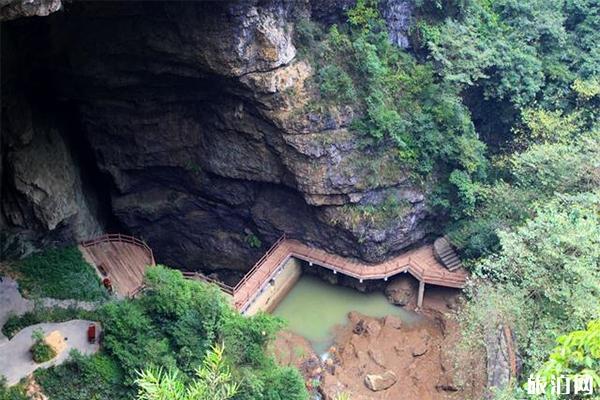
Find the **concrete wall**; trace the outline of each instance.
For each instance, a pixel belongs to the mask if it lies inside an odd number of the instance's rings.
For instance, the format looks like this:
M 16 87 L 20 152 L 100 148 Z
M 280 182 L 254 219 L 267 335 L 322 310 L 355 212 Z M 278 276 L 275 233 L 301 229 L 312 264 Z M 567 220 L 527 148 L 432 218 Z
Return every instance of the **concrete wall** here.
M 259 311 L 272 312 L 295 285 L 302 274 L 302 269 L 301 262 L 294 258 L 290 258 L 282 267 L 279 273 L 274 276 L 272 284 L 267 283 L 263 292 L 256 297 L 254 302 L 249 307 L 244 315 L 253 315 Z

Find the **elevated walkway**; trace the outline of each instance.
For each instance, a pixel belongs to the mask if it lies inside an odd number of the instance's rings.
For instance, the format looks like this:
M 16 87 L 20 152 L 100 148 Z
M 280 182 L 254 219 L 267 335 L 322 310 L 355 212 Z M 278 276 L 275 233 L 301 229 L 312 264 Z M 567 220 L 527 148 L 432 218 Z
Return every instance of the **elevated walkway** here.
M 462 267 L 450 271 L 438 262 L 434 255 L 433 245 L 427 245 L 407 252 L 379 264 L 365 264 L 357 260 L 338 256 L 319 249 L 314 248 L 293 239 L 288 239 L 284 234 L 262 257 L 237 285 L 233 287 L 218 283 L 222 289 L 233 297 L 233 303 L 236 308 L 243 313 L 247 310 L 256 298 L 291 257 L 331 270 L 335 274 L 340 273 L 354 278 L 360 281 L 379 279 L 387 280 L 392 277 L 401 273 L 409 273 L 419 281 L 418 307 L 422 305 L 425 283 L 447 287 L 464 288 L 468 274 Z M 188 273 L 188 277 L 194 276 L 199 279 L 200 274 Z
M 250 308 L 260 295 L 288 263 L 290 259 L 300 260 L 356 279 L 360 281 L 381 279 L 385 280 L 402 273 L 409 273 L 419 281 L 418 307 L 422 306 L 425 284 L 456 288 L 464 288 L 468 274 L 461 265 L 453 265 L 452 271 L 443 266 L 435 257 L 433 245 L 426 245 L 402 254 L 378 264 L 367 264 L 355 259 L 338 256 L 310 246 L 282 235 L 251 269 L 235 287 L 230 286 L 197 272 L 183 272 L 185 278 L 206 281 L 218 285 L 224 293 L 230 295 L 235 308 L 244 314 Z M 152 250 L 143 241 L 127 235 L 109 234 L 81 244 L 80 249 L 88 261 L 95 265 L 101 276 L 110 278 L 114 289 L 120 296 L 134 297 L 141 289 L 146 268 L 155 264 Z
M 147 266 L 155 265 L 153 253 L 150 247 L 144 242 L 132 236 L 120 234 L 107 234 L 94 239 L 83 242 L 79 246 L 84 258 L 94 266 L 102 278 L 109 278 L 112 284 L 113 289 L 120 297 L 132 297 L 141 289 Z

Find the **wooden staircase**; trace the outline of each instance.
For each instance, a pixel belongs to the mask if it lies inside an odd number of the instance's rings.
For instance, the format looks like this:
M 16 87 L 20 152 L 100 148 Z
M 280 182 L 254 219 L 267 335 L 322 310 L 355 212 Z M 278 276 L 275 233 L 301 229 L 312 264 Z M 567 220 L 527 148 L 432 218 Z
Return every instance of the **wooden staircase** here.
M 453 248 L 448 239 L 444 236 L 439 238 L 435 240 L 433 246 L 434 250 L 434 254 L 437 260 L 441 263 L 450 271 L 454 271 L 460 269 L 462 266 L 460 259 Z

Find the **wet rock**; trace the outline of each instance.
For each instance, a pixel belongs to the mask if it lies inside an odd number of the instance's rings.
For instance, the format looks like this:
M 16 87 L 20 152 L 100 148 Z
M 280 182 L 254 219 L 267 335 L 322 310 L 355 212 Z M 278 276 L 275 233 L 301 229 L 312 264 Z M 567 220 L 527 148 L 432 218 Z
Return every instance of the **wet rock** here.
M 389 302 L 396 305 L 404 306 L 416 301 L 417 291 L 417 286 L 415 280 L 411 277 L 404 275 L 394 279 L 386 288 L 385 291 L 386 296 Z
M 0 0 L 0 21 L 10 20 L 24 17 L 37 16 L 46 16 L 61 9 L 62 5 L 62 0 Z
M 398 317 L 393 315 L 389 315 L 384 318 L 384 326 L 393 328 L 394 329 L 401 329 L 404 324 L 402 320 Z
M 428 349 L 430 338 L 429 334 L 425 332 L 422 332 L 419 336 L 418 338 L 413 345 L 411 352 L 413 356 L 414 357 L 418 357 L 424 355 L 428 350 Z
M 379 321 L 375 320 L 371 320 L 367 322 L 366 327 L 366 331 L 369 335 L 373 337 L 377 337 L 381 331 L 381 325 Z
M 402 48 L 406 48 L 410 47 L 409 36 L 409 32 L 411 27 L 413 3 L 411 1 L 395 0 L 384 0 L 378 3 L 387 26 L 390 39 L 393 43 Z
M 374 348 L 368 350 L 368 354 L 372 361 L 379 366 L 383 368 L 385 368 L 385 358 L 384 354 L 381 350 Z
M 518 372 L 516 348 L 515 341 L 511 329 L 505 326 L 501 325 L 495 330 L 490 332 L 486 335 L 485 342 L 487 357 L 487 374 L 488 380 L 487 385 L 488 389 L 501 389 L 505 387 L 509 384 L 510 380 L 516 376 Z
M 366 386 L 371 390 L 375 392 L 385 390 L 391 387 L 397 382 L 397 378 L 396 374 L 392 371 L 388 370 L 382 374 L 370 374 L 366 375 L 364 381 Z
M 369 318 L 365 318 L 359 314 L 354 312 L 350 312 L 348 316 L 350 322 L 354 324 L 353 333 L 357 335 L 368 335 L 374 337 L 378 336 L 380 332 L 382 327 L 380 323 L 375 319 Z

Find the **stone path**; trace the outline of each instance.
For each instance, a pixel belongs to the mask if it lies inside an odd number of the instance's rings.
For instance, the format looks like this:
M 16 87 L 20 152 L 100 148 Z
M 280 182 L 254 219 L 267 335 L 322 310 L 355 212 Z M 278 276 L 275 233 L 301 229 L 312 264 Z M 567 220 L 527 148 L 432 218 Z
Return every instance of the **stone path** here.
M 23 298 L 18 290 L 18 286 L 17 282 L 10 278 L 2 277 L 2 281 L 0 283 L 0 329 L 2 328 L 11 315 L 20 315 L 32 310 L 34 305 L 32 301 Z M 0 346 L 8 342 L 8 337 L 7 339 L 0 330 Z
M 21 315 L 34 309 L 35 303 L 31 300 L 23 298 L 18 289 L 18 283 L 11 278 L 5 277 L 1 277 L 0 286 L 0 330 L 11 315 Z M 98 303 L 73 300 L 61 300 L 49 298 L 41 298 L 38 303 L 43 307 L 48 308 L 58 307 L 63 308 L 68 308 L 72 307 L 84 309 L 89 311 L 95 309 L 98 305 Z M 0 332 L 0 347 L 9 340 Z
M 99 350 L 99 344 L 90 344 L 87 339 L 87 328 L 92 321 L 80 320 L 72 320 L 67 322 L 57 323 L 42 323 L 30 326 L 25 328 L 15 335 L 11 340 L 0 345 L 0 374 L 6 377 L 8 385 L 13 385 L 39 368 L 47 368 L 51 366 L 60 364 L 68 358 L 71 350 L 76 349 L 83 354 L 93 354 Z M 33 344 L 32 334 L 35 329 L 42 329 L 45 335 L 53 331 L 60 331 L 65 339 L 66 348 L 52 360 L 45 363 L 37 364 L 31 359 L 30 349 Z M 99 327 L 97 324 L 97 335 L 99 335 Z

